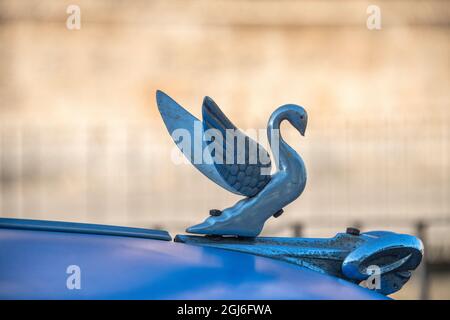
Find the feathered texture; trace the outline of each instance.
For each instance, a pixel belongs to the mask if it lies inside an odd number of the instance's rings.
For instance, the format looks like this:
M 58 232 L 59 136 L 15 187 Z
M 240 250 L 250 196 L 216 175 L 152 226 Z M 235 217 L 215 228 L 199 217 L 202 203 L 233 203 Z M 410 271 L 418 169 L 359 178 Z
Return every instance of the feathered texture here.
M 270 170 L 271 166 L 269 154 L 263 147 L 243 133 L 230 121 L 211 98 L 205 97 L 203 104 L 202 111 L 204 131 L 211 129 L 219 130 L 222 135 L 223 139 L 221 148 L 212 148 L 213 144 L 209 142 L 210 151 L 213 158 L 220 160 L 220 163 L 214 163 L 219 173 L 222 177 L 233 189 L 246 196 L 251 197 L 259 193 L 266 185 L 270 180 Z M 263 164 L 260 154 L 264 155 L 269 163 Z M 242 145 L 239 145 L 240 140 L 244 142 Z M 229 131 L 227 136 L 227 129 Z

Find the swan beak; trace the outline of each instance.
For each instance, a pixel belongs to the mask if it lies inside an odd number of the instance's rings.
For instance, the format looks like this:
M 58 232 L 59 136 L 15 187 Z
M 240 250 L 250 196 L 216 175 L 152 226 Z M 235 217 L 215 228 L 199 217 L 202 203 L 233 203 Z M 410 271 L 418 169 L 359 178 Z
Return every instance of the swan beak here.
M 301 135 L 304 136 L 305 136 L 305 128 L 302 128 L 299 130 Z

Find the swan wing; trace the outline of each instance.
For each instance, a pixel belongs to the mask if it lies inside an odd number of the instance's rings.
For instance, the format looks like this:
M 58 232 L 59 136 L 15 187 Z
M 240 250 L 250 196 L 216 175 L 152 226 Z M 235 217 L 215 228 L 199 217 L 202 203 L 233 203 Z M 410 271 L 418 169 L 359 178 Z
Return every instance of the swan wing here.
M 229 191 L 240 195 L 244 195 L 229 184 L 218 171 L 210 156 L 209 152 L 204 152 L 208 147 L 203 137 L 203 126 L 201 122 L 166 94 L 158 90 L 156 94 L 156 98 L 159 111 L 162 117 L 168 131 L 175 143 L 189 161 L 202 173 L 214 182 Z M 195 148 L 200 139 L 195 140 L 196 134 L 196 127 L 198 127 L 197 131 L 201 138 L 201 146 L 197 146 L 201 154 L 195 154 Z M 189 139 L 189 141 L 182 140 Z
M 222 139 L 211 141 L 207 144 L 217 170 L 226 183 L 241 194 L 250 197 L 259 193 L 271 179 L 270 173 L 271 165 L 269 153 L 262 146 L 239 130 L 225 115 L 211 98 L 205 97 L 202 108 L 203 124 L 203 128 L 208 138 L 208 131 L 213 137 L 216 133 L 220 132 Z

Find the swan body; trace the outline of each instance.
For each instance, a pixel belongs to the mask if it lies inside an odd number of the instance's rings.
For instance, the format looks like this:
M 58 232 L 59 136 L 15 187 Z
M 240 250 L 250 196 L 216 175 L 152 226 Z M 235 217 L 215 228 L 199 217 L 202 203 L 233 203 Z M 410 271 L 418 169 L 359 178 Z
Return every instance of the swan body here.
M 206 152 L 206 156 L 212 156 L 201 163 L 197 163 L 192 155 L 192 149 L 187 148 L 181 149 L 195 167 L 212 180 L 226 189 L 234 193 L 247 196 L 231 207 L 221 210 L 213 210 L 214 214 L 201 223 L 187 228 L 187 232 L 192 233 L 214 235 L 230 235 L 252 237 L 259 235 L 266 221 L 271 217 L 280 215 L 284 207 L 300 196 L 306 185 L 306 170 L 302 158 L 283 139 L 279 132 L 281 122 L 287 119 L 303 136 L 306 130 L 307 120 L 307 113 L 303 107 L 291 104 L 284 105 L 275 110 L 268 121 L 267 134 L 275 161 L 277 170 L 274 174 L 270 176 L 271 161 L 263 161 L 265 157 L 269 158 L 267 151 L 261 146 L 238 130 L 221 111 L 211 98 L 206 97 L 203 104 L 203 130 L 213 129 L 227 137 L 222 142 L 215 140 L 223 149 L 218 148 L 210 149 L 210 153 Z M 167 128 L 180 148 L 173 134 L 176 129 L 183 128 L 193 134 L 194 126 L 191 122 L 199 121 L 163 92 L 157 90 L 157 102 L 159 109 Z M 236 142 L 224 134 L 229 129 L 235 130 L 237 136 L 245 140 L 245 151 L 238 148 L 230 148 L 230 141 Z M 208 148 L 211 144 L 202 139 L 202 146 Z M 235 162 L 222 161 L 216 161 L 227 157 Z M 252 152 L 258 152 L 257 156 L 251 158 Z M 243 163 L 236 162 L 239 158 Z

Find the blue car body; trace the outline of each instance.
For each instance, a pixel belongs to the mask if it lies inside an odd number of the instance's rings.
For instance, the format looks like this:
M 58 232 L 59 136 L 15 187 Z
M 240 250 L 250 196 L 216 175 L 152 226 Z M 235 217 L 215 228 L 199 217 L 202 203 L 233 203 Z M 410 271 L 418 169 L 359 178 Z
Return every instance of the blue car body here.
M 220 249 L 172 242 L 169 234 L 163 231 L 85 224 L 1 218 L 0 223 L 0 299 L 7 299 L 386 299 L 385 296 L 343 280 L 288 263 L 268 258 Z M 78 266 L 80 288 L 71 288 L 66 284 L 71 275 L 69 266 Z

